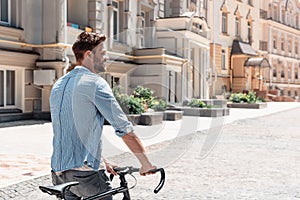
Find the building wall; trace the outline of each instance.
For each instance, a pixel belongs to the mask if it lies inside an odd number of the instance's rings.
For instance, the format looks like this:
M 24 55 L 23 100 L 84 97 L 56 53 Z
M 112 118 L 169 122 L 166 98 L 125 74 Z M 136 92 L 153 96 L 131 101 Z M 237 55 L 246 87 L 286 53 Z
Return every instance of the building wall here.
M 249 43 L 253 49 L 258 49 L 259 45 L 259 41 L 255 40 L 259 37 L 260 32 L 258 31 L 260 24 L 258 20 L 259 18 L 259 0 L 253 0 L 251 5 L 248 1 L 229 0 L 227 1 L 210 1 L 209 6 L 209 25 L 212 29 L 211 34 L 211 51 L 210 56 L 212 61 L 211 67 L 214 81 L 211 87 L 212 96 L 216 95 L 220 95 L 224 91 L 224 87 L 222 83 L 222 80 L 230 85 L 226 87 L 226 91 L 230 91 L 233 86 L 230 84 L 234 84 L 230 80 L 231 72 L 231 68 L 235 67 L 231 61 L 231 47 L 234 39 L 238 39 L 237 40 Z M 227 31 L 224 32 L 222 29 L 222 13 L 227 14 L 227 23 L 226 27 Z M 240 20 L 239 36 L 236 35 L 236 31 L 235 20 L 237 16 Z M 222 67 L 222 50 L 225 55 L 225 66 Z M 252 24 L 251 25 L 251 38 L 249 38 L 248 31 L 248 23 Z
M 265 1 L 253 0 L 251 5 L 246 1 L 233 0 L 219 1 L 197 0 L 199 1 L 183 0 L 174 1 L 168 0 L 124 0 L 120 1 L 106 0 L 39 0 L 10 0 L 10 15 L 7 21 L 0 22 L 1 49 L 0 54 L 0 71 L 5 74 L 7 70 L 15 71 L 15 105 L 5 105 L 0 108 L 18 108 L 25 112 L 40 111 L 49 111 L 48 101 L 51 84 L 45 85 L 36 85 L 33 75 L 34 70 L 54 69 L 56 73 L 55 79 L 61 77 L 68 66 L 68 61 L 74 64 L 75 60 L 70 47 L 80 32 L 84 30 L 90 30 L 106 34 L 108 38 L 105 44 L 108 54 L 112 56 L 111 62 L 116 62 L 109 68 L 107 76 L 109 80 L 113 77 L 125 75 L 124 81 L 120 81 L 129 93 L 134 85 L 145 83 L 149 80 L 148 71 L 156 64 L 155 68 L 161 68 L 158 82 L 165 86 L 159 87 L 151 85 L 161 96 L 165 96 L 168 92 L 164 87 L 169 85 L 181 99 L 188 97 L 209 97 L 222 94 L 230 89 L 241 90 L 252 88 L 257 88 L 256 69 L 244 69 L 243 64 L 248 55 L 233 61 L 230 54 L 232 44 L 234 39 L 251 43 L 252 48 L 259 51 L 259 55 L 268 58 L 272 68 L 263 72 L 265 81 L 269 84 L 270 88 L 281 88 L 281 95 L 293 97 L 300 95 L 300 31 L 300 3 L 295 0 L 285 0 Z M 162 45 L 172 57 L 165 58 L 162 52 L 155 54 L 156 58 L 135 59 L 130 56 L 141 56 L 150 55 L 145 52 L 140 55 L 135 55 L 134 49 L 154 49 Z M 222 32 L 222 12 L 227 13 L 227 33 Z M 240 17 L 240 35 L 236 37 L 235 22 L 236 17 Z M 248 21 L 252 26 L 251 38 L 248 37 Z M 164 31 L 158 31 L 160 22 L 166 27 Z M 115 26 L 114 13 L 117 9 L 118 22 Z M 141 78 L 135 75 L 141 69 Z M 222 55 L 225 55 L 225 66 L 223 62 Z M 117 27 L 118 31 L 114 32 L 113 27 Z M 142 67 L 135 72 L 135 67 Z M 173 95 L 172 102 L 176 99 Z
M 265 17 L 261 16 L 260 21 L 262 25 L 262 33 L 260 36 L 260 41 L 266 42 L 265 48 L 260 47 L 261 51 L 266 54 L 272 67 L 268 72 L 269 74 L 268 85 L 273 89 L 280 89 L 279 93 L 283 96 L 295 97 L 299 98 L 300 82 L 299 73 L 300 59 L 299 53 L 300 45 L 299 41 L 300 29 L 299 17 L 300 13 L 300 9 L 299 2 L 295 0 L 285 1 L 281 0 L 270 2 L 272 1 L 261 3 L 261 9 L 265 11 Z

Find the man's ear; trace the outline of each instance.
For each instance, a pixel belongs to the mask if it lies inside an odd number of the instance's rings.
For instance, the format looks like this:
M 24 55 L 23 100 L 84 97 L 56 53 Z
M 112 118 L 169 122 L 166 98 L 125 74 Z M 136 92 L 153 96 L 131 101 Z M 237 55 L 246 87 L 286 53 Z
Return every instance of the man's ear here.
M 87 50 L 84 54 L 84 58 L 89 57 L 87 56 L 91 56 L 92 52 L 89 50 Z

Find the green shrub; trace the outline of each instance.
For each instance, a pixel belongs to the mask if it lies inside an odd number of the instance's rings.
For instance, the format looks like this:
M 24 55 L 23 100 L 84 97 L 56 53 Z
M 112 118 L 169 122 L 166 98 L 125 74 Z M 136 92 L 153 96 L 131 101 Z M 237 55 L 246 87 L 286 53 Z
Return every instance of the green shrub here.
M 242 93 L 232 93 L 229 99 L 231 102 L 236 103 L 253 103 L 262 102 L 266 101 L 262 98 L 257 97 L 255 92 L 250 90 L 248 94 Z
M 252 91 L 248 91 L 250 92 L 246 95 L 247 99 L 247 103 L 256 103 L 257 100 L 256 93 Z
M 167 104 L 167 102 L 163 99 L 153 99 L 150 103 L 149 107 L 155 111 L 162 111 L 166 110 Z
M 246 94 L 240 93 L 233 93 L 229 98 L 230 101 L 234 103 L 241 103 L 246 102 L 248 101 L 247 96 Z
M 163 111 L 165 110 L 167 106 L 167 102 L 165 100 L 154 97 L 153 94 L 154 93 L 151 89 L 140 86 L 136 87 L 133 92 L 130 96 L 123 94 L 121 94 L 121 88 L 117 86 L 113 88 L 113 92 L 115 96 L 123 110 L 126 114 L 140 114 L 145 112 L 147 108 L 151 108 L 155 111 Z
M 206 104 L 202 101 L 198 99 L 193 99 L 195 98 L 191 99 L 192 100 L 188 102 L 188 106 L 193 107 L 203 108 L 206 107 Z
M 145 104 L 149 106 L 149 105 L 153 99 L 154 98 L 153 95 L 154 92 L 151 89 L 143 87 L 144 86 L 138 86 L 134 89 L 133 94 L 133 96 L 136 98 L 140 98 Z
M 126 114 L 140 114 L 145 112 L 145 108 L 143 103 L 142 103 L 141 99 L 133 97 L 132 95 L 128 96 L 130 95 L 120 94 L 117 99 L 121 107 Z

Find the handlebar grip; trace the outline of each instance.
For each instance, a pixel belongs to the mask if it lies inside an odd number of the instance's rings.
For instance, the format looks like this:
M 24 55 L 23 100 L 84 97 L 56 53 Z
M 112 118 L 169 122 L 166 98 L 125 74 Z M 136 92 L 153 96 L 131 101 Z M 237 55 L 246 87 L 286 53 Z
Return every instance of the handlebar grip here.
M 162 188 L 165 182 L 165 172 L 163 168 L 159 168 L 152 171 L 157 172 L 159 171 L 161 175 L 161 178 L 159 183 L 155 189 L 154 188 L 154 193 L 157 194 Z

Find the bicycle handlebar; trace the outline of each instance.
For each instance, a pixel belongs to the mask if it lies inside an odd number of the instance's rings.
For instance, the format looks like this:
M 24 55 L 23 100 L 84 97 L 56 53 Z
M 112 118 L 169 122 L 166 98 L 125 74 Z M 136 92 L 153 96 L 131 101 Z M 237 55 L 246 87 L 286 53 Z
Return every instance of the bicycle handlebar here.
M 162 188 L 165 182 L 165 172 L 163 168 L 159 168 L 151 170 L 148 172 L 153 173 L 160 172 L 161 178 L 159 183 L 154 190 L 154 193 L 157 194 Z M 136 168 L 129 166 L 125 167 L 115 167 L 114 170 L 115 171 L 119 174 L 124 174 L 122 175 L 131 174 L 135 172 L 139 172 L 140 169 L 138 168 Z M 111 182 L 114 176 L 112 173 L 110 176 L 110 177 Z
M 151 170 L 152 173 L 152 171 L 155 172 L 160 172 L 161 176 L 160 182 L 159 183 L 155 189 L 154 188 L 154 193 L 157 194 L 162 188 L 165 182 L 165 172 L 163 168 L 157 168 L 159 169 Z

